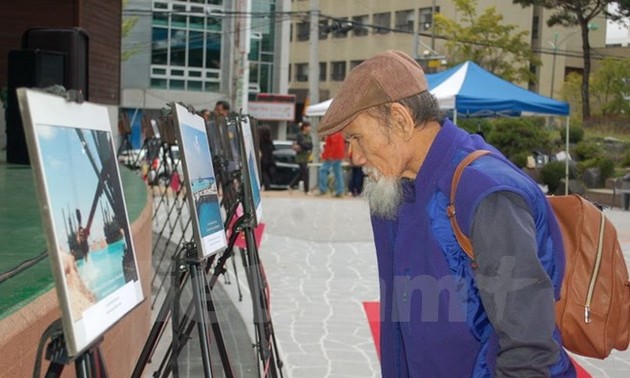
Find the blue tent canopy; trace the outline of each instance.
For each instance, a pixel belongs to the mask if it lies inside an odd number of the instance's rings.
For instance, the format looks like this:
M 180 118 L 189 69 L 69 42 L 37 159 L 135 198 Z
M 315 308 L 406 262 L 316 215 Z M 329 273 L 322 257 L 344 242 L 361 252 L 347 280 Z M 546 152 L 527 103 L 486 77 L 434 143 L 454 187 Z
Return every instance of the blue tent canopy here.
M 502 79 L 487 71 L 470 60 L 459 65 L 439 73 L 426 75 L 430 91 L 437 99 L 441 109 L 455 111 L 455 120 L 459 116 L 473 117 L 496 116 L 556 115 L 569 116 L 569 105 L 565 102 L 559 101 L 534 93 Z

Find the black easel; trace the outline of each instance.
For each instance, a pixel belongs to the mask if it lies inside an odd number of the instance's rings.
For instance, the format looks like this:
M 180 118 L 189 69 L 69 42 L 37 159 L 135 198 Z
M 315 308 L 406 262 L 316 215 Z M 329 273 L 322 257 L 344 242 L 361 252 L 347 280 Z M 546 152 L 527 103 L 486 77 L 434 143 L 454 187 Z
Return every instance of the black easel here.
M 44 343 L 49 339 L 51 340 L 46 347 L 46 351 L 45 358 L 51 362 L 44 377 L 49 378 L 60 377 L 66 365 L 75 364 L 75 373 L 78 378 L 107 378 L 108 376 L 103 358 L 99 347 L 103 339 L 102 337 L 98 339 L 84 351 L 76 356 L 69 357 L 63 333 L 61 329 L 61 321 L 59 318 L 49 326 L 42 336 L 35 361 L 33 377 L 40 378 L 41 359 L 41 350 Z
M 221 360 L 225 376 L 229 378 L 234 377 L 218 320 L 216 314 L 211 292 L 212 285 L 206 280 L 206 273 L 201 264 L 205 261 L 198 259 L 197 249 L 194 243 L 185 243 L 183 251 L 185 256 L 176 256 L 172 266 L 172 283 L 136 365 L 131 377 L 140 377 L 153 352 L 170 316 L 173 333 L 171 343 L 159 367 L 153 376 L 158 377 L 168 377 L 171 372 L 173 377 L 178 377 L 178 357 L 196 325 L 198 331 L 202 361 L 205 377 L 212 377 L 212 373 L 210 357 L 210 343 L 206 320 L 210 322 Z M 180 305 L 181 289 L 189 278 L 191 282 L 193 291 L 193 299 L 184 312 L 184 317 L 180 320 Z M 202 305 L 206 304 L 205 311 Z
M 256 347 L 260 358 L 259 375 L 263 377 L 270 377 L 275 378 L 283 376 L 282 371 L 283 363 L 279 355 L 270 311 L 267 286 L 262 265 L 260 261 L 256 243 L 254 229 L 257 225 L 256 210 L 253 191 L 256 184 L 251 181 L 250 170 L 258 169 L 258 165 L 254 167 L 249 166 L 244 134 L 244 122 L 248 127 L 252 127 L 247 117 L 240 115 L 236 119 L 235 125 L 240 137 L 240 147 L 242 166 L 240 186 L 242 195 L 243 213 L 243 223 L 241 228 L 246 240 L 246 250 L 241 250 L 243 264 L 251 294 L 256 334 Z M 256 131 L 252 130 L 251 135 L 256 135 Z M 262 372 L 260 370 L 262 364 Z

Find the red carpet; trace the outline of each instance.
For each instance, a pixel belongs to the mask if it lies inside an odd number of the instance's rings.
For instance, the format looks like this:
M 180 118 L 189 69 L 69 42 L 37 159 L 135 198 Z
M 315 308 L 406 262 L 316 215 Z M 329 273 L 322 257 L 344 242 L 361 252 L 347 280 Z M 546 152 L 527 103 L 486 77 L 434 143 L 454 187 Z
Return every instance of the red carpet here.
M 258 226 L 254 228 L 254 237 L 257 249 L 259 249 L 262 240 L 265 227 L 265 224 L 261 222 Z M 232 228 L 238 217 L 242 216 L 243 214 L 242 206 L 240 204 L 235 214 L 230 221 L 228 228 L 226 231 L 226 236 L 229 240 L 232 230 Z M 246 242 L 245 235 L 242 231 L 235 241 L 235 246 L 239 248 L 246 249 Z
M 379 302 L 363 302 L 364 309 L 367 317 L 370 328 L 374 341 L 377 354 L 380 360 L 380 306 Z M 571 360 L 576 368 L 578 378 L 592 378 L 590 374 L 574 360 Z

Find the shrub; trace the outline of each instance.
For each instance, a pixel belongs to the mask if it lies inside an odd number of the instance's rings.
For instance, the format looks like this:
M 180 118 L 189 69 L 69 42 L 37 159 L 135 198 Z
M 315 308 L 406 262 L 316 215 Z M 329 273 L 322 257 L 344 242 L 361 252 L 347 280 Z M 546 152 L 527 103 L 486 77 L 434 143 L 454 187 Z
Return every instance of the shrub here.
M 481 132 L 485 136 L 489 135 L 493 127 L 489 120 L 486 118 L 463 118 L 458 120 L 457 125 L 472 134 Z
M 603 148 L 596 142 L 592 140 L 584 140 L 577 144 L 573 150 L 575 159 L 580 161 L 598 158 L 603 156 Z
M 569 142 L 572 143 L 578 143 L 583 140 L 584 134 L 584 130 L 582 127 L 574 126 L 570 126 L 569 129 Z M 560 135 L 562 140 L 565 140 L 566 136 L 566 126 L 560 129 Z
M 551 139 L 549 134 L 543 127 L 537 126 L 534 122 L 527 118 L 504 118 L 495 121 L 493 129 L 487 136 L 487 141 L 498 149 L 506 156 L 511 159 L 518 155 L 524 153 L 528 155 L 537 150 L 544 151 L 549 151 L 551 147 Z
M 553 161 L 543 166 L 540 170 L 540 181 L 544 184 L 548 186 L 548 193 L 554 193 L 559 186 L 561 181 L 565 176 L 565 161 Z
M 527 164 L 527 160 L 528 154 L 524 152 L 521 152 L 511 157 L 510 159 L 516 166 L 520 168 L 524 168 Z
M 625 151 L 624 152 L 623 157 L 620 163 L 621 166 L 624 167 L 630 167 L 630 147 L 627 147 Z

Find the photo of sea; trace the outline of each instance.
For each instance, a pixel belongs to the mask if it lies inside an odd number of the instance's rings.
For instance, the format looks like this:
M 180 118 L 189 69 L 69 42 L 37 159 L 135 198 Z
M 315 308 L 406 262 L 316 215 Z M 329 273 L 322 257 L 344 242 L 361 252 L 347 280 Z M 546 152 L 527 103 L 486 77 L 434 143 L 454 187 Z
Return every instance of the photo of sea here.
M 119 180 L 114 153 L 108 147 L 111 143 L 111 133 L 104 131 L 57 126 L 38 125 L 37 136 L 41 153 L 45 158 L 42 162 L 42 168 L 46 183 L 53 224 L 58 246 L 58 258 L 62 267 L 72 316 L 76 320 L 81 319 L 85 310 L 122 287 L 128 282 L 137 280 L 136 267 L 127 237 L 129 233 L 122 193 L 115 185 Z
M 200 130 L 192 126 L 181 122 L 180 127 L 186 168 L 188 175 L 193 195 L 200 236 L 203 238 L 218 232 L 223 232 L 223 223 L 220 209 L 217 186 L 212 163 L 211 154 L 205 130 Z
M 97 250 L 91 250 L 89 260 L 80 260 L 76 263 L 79 274 L 88 289 L 95 295 L 97 300 L 101 300 L 122 286 L 126 283 L 122 266 L 123 258 L 125 250 L 125 244 L 124 240 L 120 240 L 114 243 L 104 246 L 104 248 Z

